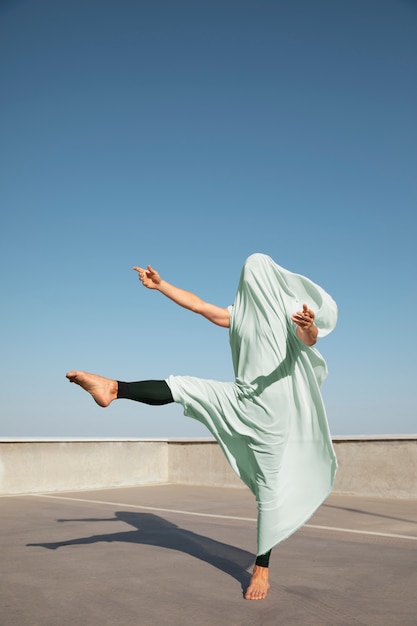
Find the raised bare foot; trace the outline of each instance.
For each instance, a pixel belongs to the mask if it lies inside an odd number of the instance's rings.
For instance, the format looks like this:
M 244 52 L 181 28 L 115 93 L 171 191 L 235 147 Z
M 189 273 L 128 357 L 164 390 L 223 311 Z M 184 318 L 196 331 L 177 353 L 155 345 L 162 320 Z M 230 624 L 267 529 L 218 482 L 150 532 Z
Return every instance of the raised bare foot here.
M 269 576 L 269 572 L 267 567 L 263 567 L 255 565 L 250 583 L 246 591 L 245 595 L 245 599 L 250 600 L 261 600 L 266 598 L 270 585 L 268 580 Z
M 91 395 L 97 404 L 102 407 L 107 407 L 113 400 L 117 398 L 118 386 L 117 381 L 81 371 L 71 371 L 66 374 L 66 376 L 70 382 L 78 384 Z

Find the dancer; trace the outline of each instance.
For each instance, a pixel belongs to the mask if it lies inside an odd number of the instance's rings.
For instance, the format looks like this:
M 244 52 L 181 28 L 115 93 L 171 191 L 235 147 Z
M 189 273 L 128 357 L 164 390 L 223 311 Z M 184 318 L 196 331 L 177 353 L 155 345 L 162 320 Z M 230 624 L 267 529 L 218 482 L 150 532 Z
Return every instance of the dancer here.
M 158 291 L 179 305 L 203 316 L 215 324 L 229 329 L 229 337 L 235 374 L 234 382 L 222 382 L 187 376 L 170 376 L 165 380 L 127 383 L 80 371 L 68 371 L 67 378 L 89 392 L 98 405 L 106 407 L 115 399 L 125 398 L 154 405 L 176 402 L 183 406 L 185 414 L 205 424 L 218 442 L 231 466 L 256 497 L 258 508 L 257 542 L 258 546 L 257 557 L 251 580 L 244 597 L 249 600 L 265 599 L 270 588 L 268 567 L 271 548 L 287 538 L 306 522 L 331 491 L 337 466 L 320 389 L 327 372 L 325 361 L 314 346 L 318 338 L 326 335 L 335 327 L 338 308 L 333 300 L 321 287 L 302 275 L 293 273 L 276 264 L 271 257 L 260 253 L 249 256 L 244 264 L 233 305 L 223 308 L 206 302 L 196 295 L 168 283 L 150 266 L 133 268 L 146 288 Z

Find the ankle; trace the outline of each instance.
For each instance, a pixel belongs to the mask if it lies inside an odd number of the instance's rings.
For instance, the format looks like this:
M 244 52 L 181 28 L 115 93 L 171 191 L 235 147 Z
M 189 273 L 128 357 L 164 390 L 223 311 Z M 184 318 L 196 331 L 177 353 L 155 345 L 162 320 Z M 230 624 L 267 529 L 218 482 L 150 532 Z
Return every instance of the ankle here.
M 255 564 L 253 571 L 253 574 L 255 574 L 264 578 L 268 578 L 269 574 L 269 568 L 267 567 L 265 567 Z

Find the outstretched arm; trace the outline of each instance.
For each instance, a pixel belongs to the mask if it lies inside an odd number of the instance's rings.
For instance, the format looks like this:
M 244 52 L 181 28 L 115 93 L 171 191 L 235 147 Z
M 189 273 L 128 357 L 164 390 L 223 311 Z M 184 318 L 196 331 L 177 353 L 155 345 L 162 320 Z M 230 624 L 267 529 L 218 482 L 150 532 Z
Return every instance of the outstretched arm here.
M 148 265 L 146 269 L 134 266 L 133 268 L 138 274 L 138 278 L 146 288 L 157 290 L 177 304 L 191 311 L 201 315 L 213 323 L 223 327 L 229 327 L 230 317 L 229 310 L 206 302 L 196 295 L 190 292 L 174 286 L 161 278 L 158 272 Z
M 291 316 L 291 320 L 297 324 L 296 332 L 299 339 L 307 346 L 313 346 L 317 342 L 318 334 L 318 329 L 314 322 L 315 315 L 313 311 L 309 309 L 305 303 L 303 306 L 303 311 L 299 311 Z

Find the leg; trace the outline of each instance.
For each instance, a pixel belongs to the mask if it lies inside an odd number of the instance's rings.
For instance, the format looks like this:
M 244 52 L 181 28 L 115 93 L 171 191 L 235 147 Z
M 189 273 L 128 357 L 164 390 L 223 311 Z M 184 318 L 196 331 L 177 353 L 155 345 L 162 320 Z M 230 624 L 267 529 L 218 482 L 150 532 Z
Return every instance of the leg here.
M 270 588 L 269 579 L 269 561 L 271 553 L 271 549 L 270 551 L 257 557 L 254 568 L 251 580 L 245 595 L 245 599 L 252 600 L 258 600 L 265 599 Z
M 77 371 L 71 371 L 66 374 L 69 381 L 79 385 L 91 395 L 97 404 L 102 407 L 107 407 L 114 399 L 125 398 L 153 405 L 160 405 L 174 402 L 171 392 L 167 384 L 164 380 L 158 381 L 143 381 L 131 383 L 121 382 L 85 372 Z

